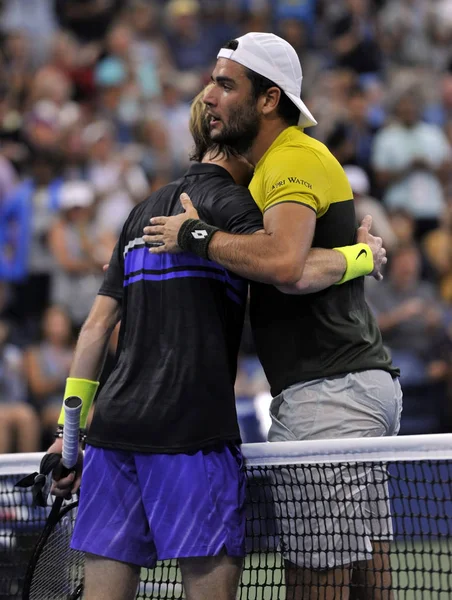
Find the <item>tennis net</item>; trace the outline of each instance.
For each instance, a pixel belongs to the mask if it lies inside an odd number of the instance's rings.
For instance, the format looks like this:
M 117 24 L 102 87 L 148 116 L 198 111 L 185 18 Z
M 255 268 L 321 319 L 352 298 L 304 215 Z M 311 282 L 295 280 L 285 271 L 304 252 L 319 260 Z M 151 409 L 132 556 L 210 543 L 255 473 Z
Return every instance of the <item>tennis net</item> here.
M 388 600 L 444 600 L 452 598 L 452 435 L 436 435 L 278 443 L 248 444 L 243 446 L 247 479 L 247 554 L 238 598 L 245 600 L 264 600 L 294 598 L 310 598 L 310 590 L 317 589 L 317 599 L 329 598 L 334 589 L 337 598 Z M 30 493 L 12 486 L 23 475 L 38 469 L 42 454 L 0 456 L 0 600 L 19 599 L 27 563 L 49 509 L 32 509 Z M 184 598 L 180 575 L 175 560 L 158 564 L 155 570 L 143 569 L 138 598 Z

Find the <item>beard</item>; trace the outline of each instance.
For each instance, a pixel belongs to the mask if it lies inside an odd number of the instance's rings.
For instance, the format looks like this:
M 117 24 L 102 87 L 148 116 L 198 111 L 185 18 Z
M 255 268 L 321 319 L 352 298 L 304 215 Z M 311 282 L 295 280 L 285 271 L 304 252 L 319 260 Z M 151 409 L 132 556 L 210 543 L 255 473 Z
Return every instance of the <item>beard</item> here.
M 231 147 L 240 154 L 244 154 L 249 151 L 259 131 L 260 125 L 260 118 L 254 105 L 249 105 L 233 108 L 230 113 L 228 124 L 223 123 L 223 129 L 217 133 L 211 131 L 211 138 L 213 142 Z

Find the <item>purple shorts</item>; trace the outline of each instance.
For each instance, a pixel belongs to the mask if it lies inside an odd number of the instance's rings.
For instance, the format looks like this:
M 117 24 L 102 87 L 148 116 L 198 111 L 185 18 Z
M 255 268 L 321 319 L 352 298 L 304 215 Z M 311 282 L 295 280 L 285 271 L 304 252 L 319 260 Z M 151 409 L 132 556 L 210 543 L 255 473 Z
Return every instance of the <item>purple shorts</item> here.
M 225 445 L 220 449 L 198 452 L 194 454 L 145 454 L 86 446 L 79 507 L 71 545 L 74 549 L 139 566 L 152 568 L 157 560 L 218 555 L 224 549 L 229 556 L 245 556 L 245 477 L 240 449 Z

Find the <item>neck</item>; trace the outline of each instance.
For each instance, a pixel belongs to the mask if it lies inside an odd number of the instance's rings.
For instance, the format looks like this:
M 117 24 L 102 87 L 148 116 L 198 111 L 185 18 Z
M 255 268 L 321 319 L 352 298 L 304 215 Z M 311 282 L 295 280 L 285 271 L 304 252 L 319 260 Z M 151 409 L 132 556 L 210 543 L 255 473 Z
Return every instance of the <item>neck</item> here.
M 234 166 L 231 161 L 224 157 L 224 156 L 221 152 L 219 156 L 217 156 L 211 151 L 207 151 L 200 163 L 207 164 L 214 164 L 223 168 L 233 177 L 234 181 L 238 182 L 237 179 Z
M 268 122 L 263 125 L 255 139 L 251 148 L 246 157 L 251 164 L 255 166 L 277 138 L 284 130 L 288 128 L 288 125 L 278 118 Z

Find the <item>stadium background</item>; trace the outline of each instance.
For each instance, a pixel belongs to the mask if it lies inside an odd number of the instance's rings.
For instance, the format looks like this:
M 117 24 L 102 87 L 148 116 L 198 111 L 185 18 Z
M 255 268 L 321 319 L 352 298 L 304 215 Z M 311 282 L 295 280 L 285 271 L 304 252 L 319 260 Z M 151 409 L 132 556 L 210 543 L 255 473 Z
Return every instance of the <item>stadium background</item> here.
M 208 80 L 220 44 L 249 31 L 273 31 L 288 40 L 299 54 L 304 72 L 303 97 L 320 124 L 308 132 L 326 143 L 345 168 L 355 191 L 357 215 L 373 214 L 376 233 L 383 237 L 391 257 L 383 284 L 368 281 L 367 298 L 378 316 L 385 340 L 401 370 L 405 396 L 402 433 L 452 432 L 451 388 L 452 351 L 452 0 L 203 0 L 1 0 L 0 13 L 0 453 L 45 449 L 58 414 L 76 335 L 102 279 L 102 271 L 123 222 L 132 207 L 154 189 L 185 172 L 192 143 L 188 129 L 190 101 Z M 245 328 L 236 387 L 238 408 L 244 442 L 264 440 L 265 415 L 269 399 L 267 383 L 254 353 L 249 327 Z M 115 340 L 113 336 L 104 378 L 114 361 Z

